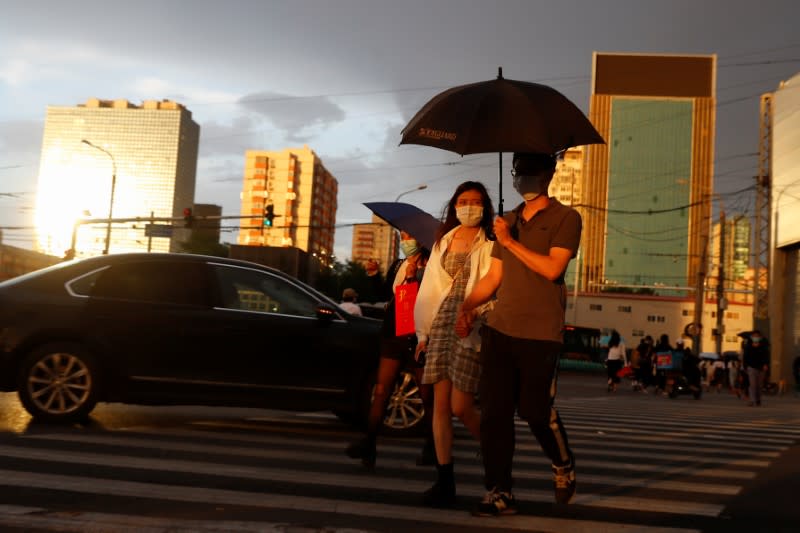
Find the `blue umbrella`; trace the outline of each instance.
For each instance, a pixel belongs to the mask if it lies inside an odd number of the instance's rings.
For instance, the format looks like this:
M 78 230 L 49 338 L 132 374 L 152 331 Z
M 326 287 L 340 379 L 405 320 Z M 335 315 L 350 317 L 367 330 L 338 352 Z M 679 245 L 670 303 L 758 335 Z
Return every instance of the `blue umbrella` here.
M 375 214 L 397 229 L 407 233 L 416 239 L 419 244 L 431 251 L 435 240 L 437 231 L 441 223 L 435 217 L 413 205 L 399 202 L 369 202 L 363 204 Z

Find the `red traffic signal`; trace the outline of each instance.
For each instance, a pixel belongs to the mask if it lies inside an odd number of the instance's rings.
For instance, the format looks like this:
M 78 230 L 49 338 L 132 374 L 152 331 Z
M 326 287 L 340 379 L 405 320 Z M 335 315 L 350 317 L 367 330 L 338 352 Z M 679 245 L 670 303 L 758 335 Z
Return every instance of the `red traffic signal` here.
M 188 207 L 187 207 L 183 209 L 184 225 L 184 227 L 189 228 L 193 227 L 194 217 L 193 219 L 192 209 Z

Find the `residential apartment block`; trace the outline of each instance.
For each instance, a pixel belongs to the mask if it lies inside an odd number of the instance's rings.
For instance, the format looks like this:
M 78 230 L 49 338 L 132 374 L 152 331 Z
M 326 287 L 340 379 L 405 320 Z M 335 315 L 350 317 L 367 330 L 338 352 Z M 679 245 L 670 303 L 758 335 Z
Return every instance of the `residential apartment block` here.
M 337 202 L 338 182 L 324 166 L 321 160 L 307 145 L 302 148 L 290 148 L 280 151 L 247 150 L 245 157 L 244 179 L 241 197 L 241 227 L 237 241 L 239 245 L 254 246 L 295 247 L 309 254 L 330 258 L 333 251 Z M 264 224 L 265 209 L 271 205 L 275 216 L 271 227 Z

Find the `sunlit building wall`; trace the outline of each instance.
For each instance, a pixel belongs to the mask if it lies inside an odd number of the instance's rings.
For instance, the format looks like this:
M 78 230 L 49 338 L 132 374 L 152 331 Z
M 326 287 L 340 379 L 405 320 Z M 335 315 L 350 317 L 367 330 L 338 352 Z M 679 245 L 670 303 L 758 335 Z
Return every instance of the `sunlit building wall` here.
M 776 381 L 783 379 L 789 383 L 793 383 L 792 368 L 794 360 L 800 353 L 800 73 L 796 73 L 793 77 L 780 83 L 777 89 L 772 93 L 771 115 L 768 119 L 771 125 L 770 152 L 770 172 L 766 177 L 770 179 L 771 195 L 771 213 L 769 287 L 769 335 L 771 342 L 771 354 L 770 379 Z
M 238 244 L 252 246 L 294 247 L 324 259 L 332 256 L 333 251 L 337 202 L 338 182 L 324 166 L 321 160 L 307 145 L 302 148 L 290 148 L 280 151 L 248 150 L 245 155 L 244 182 L 241 197 L 241 227 L 238 238 Z M 272 228 L 263 225 L 264 208 L 269 204 L 273 204 L 275 216 Z
M 357 224 L 353 226 L 353 234 L 351 256 L 352 260 L 360 263 L 365 266 L 368 260 L 376 260 L 379 264 L 380 272 L 385 276 L 389 267 L 396 258 L 398 254 L 399 236 L 396 230 L 379 217 L 373 214 L 371 223 L 365 224 Z
M 667 288 L 694 286 L 710 229 L 711 199 L 713 167 L 716 89 L 716 55 L 683 55 L 594 53 L 590 119 L 608 144 L 587 146 L 586 175 L 582 200 L 585 205 L 581 286 L 593 292 L 613 285 L 654 286 L 659 294 L 688 294 Z
M 109 100 L 89 99 L 85 104 L 67 107 L 48 106 L 42 148 L 36 206 L 37 249 L 44 253 L 61 256 L 70 248 L 75 221 L 88 218 L 97 222 L 77 226 L 75 247 L 76 257 L 100 255 L 105 247 L 107 223 L 98 219 L 108 219 L 113 174 L 116 169 L 116 182 L 113 206 L 113 218 L 181 217 L 184 208 L 193 206 L 199 138 L 199 127 L 185 107 L 173 101 L 147 101 L 137 106 L 126 100 Z M 144 223 L 114 222 L 108 248 L 110 253 L 147 251 L 148 239 L 144 233 Z M 157 252 L 176 251 L 188 230 L 178 229 L 171 236 L 155 237 L 150 242 L 151 250 Z M 84 139 L 103 150 L 85 144 Z
M 583 168 L 584 152 L 583 147 L 577 147 L 566 150 L 563 155 L 563 159 L 558 161 L 555 172 L 548 191 L 549 196 L 556 198 L 563 204 L 580 206 L 582 195 Z

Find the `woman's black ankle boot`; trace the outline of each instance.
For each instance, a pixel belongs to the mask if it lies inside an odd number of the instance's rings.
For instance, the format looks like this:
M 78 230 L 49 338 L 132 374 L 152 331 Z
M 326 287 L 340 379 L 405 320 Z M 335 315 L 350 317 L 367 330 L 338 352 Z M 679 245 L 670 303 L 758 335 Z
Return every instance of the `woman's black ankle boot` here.
M 437 474 L 437 480 L 432 487 L 423 493 L 423 502 L 426 506 L 437 507 L 449 507 L 453 505 L 455 501 L 455 483 L 454 478 L 453 463 L 442 465 L 436 464 Z
M 345 452 L 348 457 L 356 459 L 361 459 L 363 465 L 370 469 L 374 468 L 376 460 L 376 441 L 375 437 L 369 435 L 352 443 L 346 448 Z

